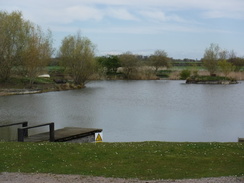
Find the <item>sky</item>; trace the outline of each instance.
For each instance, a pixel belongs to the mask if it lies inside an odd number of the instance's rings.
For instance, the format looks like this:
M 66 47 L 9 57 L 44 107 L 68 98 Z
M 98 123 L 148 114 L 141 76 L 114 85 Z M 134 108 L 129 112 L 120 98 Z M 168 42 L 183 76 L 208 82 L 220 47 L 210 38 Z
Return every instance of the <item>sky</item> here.
M 79 30 L 83 36 L 88 37 L 96 46 L 96 55 L 119 54 L 129 51 L 134 54 L 147 55 L 151 55 L 157 50 L 163 50 L 167 52 L 169 57 L 180 59 L 188 58 L 193 59 L 202 59 L 205 49 L 209 47 L 211 43 L 217 44 L 223 49 L 234 50 L 237 56 L 244 57 L 244 0 L 0 0 L 0 10 L 9 12 L 16 11 L 21 11 L 25 19 L 41 26 L 44 31 L 48 29 L 52 31 L 54 42 L 54 47 L 58 50 L 64 37 L 70 35 L 75 35 Z

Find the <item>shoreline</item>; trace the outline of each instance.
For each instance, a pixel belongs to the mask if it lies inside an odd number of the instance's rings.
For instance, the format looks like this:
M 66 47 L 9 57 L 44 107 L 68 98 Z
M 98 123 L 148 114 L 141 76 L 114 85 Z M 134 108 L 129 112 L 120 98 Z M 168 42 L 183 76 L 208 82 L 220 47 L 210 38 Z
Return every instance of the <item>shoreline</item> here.
M 39 89 L 1 89 L 0 92 L 0 96 L 16 95 L 32 94 L 41 93 L 43 92 Z
M 42 87 L 46 85 L 37 85 L 35 88 L 37 89 L 30 89 L 22 88 L 24 89 L 18 88 L 6 87 L 2 89 L 0 89 L 0 96 L 5 96 L 18 95 L 33 94 L 37 94 L 49 92 L 62 91 L 73 90 L 85 88 L 85 86 L 77 85 L 67 83 L 65 84 L 53 84 L 51 85 L 47 84 L 46 87 Z
M 62 91 L 73 90 L 85 88 L 85 86 L 77 85 L 67 83 L 65 84 L 61 84 L 47 85 L 48 86 L 44 88 L 43 87 L 43 85 L 39 85 L 42 87 L 38 87 L 37 85 L 36 89 L 29 89 L 23 88 L 25 89 L 10 87 L 3 87 L 3 89 L 0 89 L 0 96 L 7 96 L 16 95 L 35 94 L 45 93 L 47 92 Z M 235 83 L 226 82 L 222 81 L 200 82 L 199 81 L 195 82 L 190 81 L 186 80 L 186 84 L 217 84 L 219 85 L 238 84 L 242 82 L 238 81 Z M 174 81 L 176 79 L 159 79 L 162 80 L 170 80 Z M 43 88 L 44 89 L 41 89 L 39 88 Z M 138 81 L 140 81 L 139 79 Z M 149 81 L 151 81 L 150 79 Z M 184 81 L 183 79 L 182 81 Z

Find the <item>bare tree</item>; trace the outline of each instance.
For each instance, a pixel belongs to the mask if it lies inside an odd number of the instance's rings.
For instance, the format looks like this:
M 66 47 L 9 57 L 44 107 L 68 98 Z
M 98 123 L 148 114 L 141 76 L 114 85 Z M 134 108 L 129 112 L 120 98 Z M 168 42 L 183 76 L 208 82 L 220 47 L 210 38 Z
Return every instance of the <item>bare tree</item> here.
M 79 31 L 76 35 L 72 35 L 68 36 L 63 39 L 61 47 L 60 46 L 59 56 L 63 62 L 64 65 L 73 78 L 75 83 L 75 84 L 84 85 L 88 81 L 90 76 L 94 73 L 94 65 L 95 47 L 93 43 L 87 38 L 80 35 Z
M 231 50 L 229 53 L 229 59 L 237 58 L 236 54 L 234 50 Z

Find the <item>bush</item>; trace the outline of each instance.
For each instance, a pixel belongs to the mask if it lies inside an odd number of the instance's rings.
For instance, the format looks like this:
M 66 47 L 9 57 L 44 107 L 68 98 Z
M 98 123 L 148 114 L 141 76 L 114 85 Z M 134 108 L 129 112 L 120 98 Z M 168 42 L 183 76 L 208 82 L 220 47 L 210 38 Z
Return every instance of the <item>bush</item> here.
M 161 78 L 168 78 L 170 74 L 172 71 L 170 70 L 161 70 L 157 72 L 156 75 L 157 76 Z
M 189 76 L 190 78 L 191 72 L 191 71 L 187 69 L 185 69 L 181 71 L 180 75 L 180 79 L 184 80 L 188 78 Z

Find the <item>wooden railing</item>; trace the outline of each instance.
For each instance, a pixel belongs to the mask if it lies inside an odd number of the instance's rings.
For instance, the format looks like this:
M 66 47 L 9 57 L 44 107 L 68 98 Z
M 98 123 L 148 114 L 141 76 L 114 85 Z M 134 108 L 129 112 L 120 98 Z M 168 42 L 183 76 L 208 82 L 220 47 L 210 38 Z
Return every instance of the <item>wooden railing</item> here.
M 28 126 L 28 122 L 26 121 L 23 122 L 13 123 L 10 124 L 0 125 L 0 129 L 2 127 L 6 127 L 18 125 L 22 125 L 22 127 L 27 127 Z M 25 136 L 23 137 L 28 137 L 28 130 L 24 130 L 23 135 Z
M 18 142 L 24 142 L 24 137 L 26 137 L 25 134 L 27 130 L 28 132 L 28 128 L 29 129 L 45 126 L 49 126 L 49 140 L 50 142 L 54 142 L 55 141 L 54 132 L 54 124 L 52 121 L 51 123 L 47 123 L 39 125 L 31 126 L 26 127 L 18 128 Z
M 0 127 L 7 127 L 11 126 L 18 125 L 22 124 L 22 127 L 24 127 L 28 126 L 28 122 L 26 121 L 23 122 L 13 123 L 10 124 L 0 125 Z

